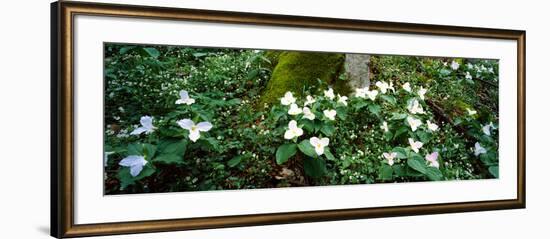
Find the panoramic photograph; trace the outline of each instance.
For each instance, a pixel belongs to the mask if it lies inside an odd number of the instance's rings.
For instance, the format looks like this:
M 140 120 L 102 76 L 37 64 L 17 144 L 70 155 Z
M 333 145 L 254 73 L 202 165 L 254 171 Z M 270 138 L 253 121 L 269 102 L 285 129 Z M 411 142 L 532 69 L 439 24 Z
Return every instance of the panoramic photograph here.
M 480 59 L 275 50 L 219 48 L 105 43 L 104 48 L 104 191 L 105 195 L 296 187 L 493 179 L 499 178 L 498 142 L 499 131 L 499 61 L 495 59 Z

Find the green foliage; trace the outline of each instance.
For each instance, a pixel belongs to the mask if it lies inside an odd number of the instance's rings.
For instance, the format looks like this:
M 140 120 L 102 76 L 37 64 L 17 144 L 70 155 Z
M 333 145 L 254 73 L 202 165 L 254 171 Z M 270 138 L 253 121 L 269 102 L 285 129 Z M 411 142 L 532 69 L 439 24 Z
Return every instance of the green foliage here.
M 105 53 L 105 151 L 108 157 L 106 168 L 106 194 L 261 188 L 303 185 L 326 185 L 498 178 L 498 89 L 490 85 L 498 83 L 498 61 L 453 59 L 461 65 L 456 69 L 451 68 L 452 59 L 386 56 L 372 56 L 373 83 L 380 82 L 392 83 L 393 88 L 384 93 L 373 84 L 367 89 L 379 91 L 374 99 L 358 96 L 350 90 L 340 87 L 347 81 L 340 73 L 343 54 L 243 50 L 106 44 Z M 183 119 L 212 123 L 212 129 L 199 132 L 200 138 L 192 140 L 191 130 L 180 127 L 177 122 Z M 131 176 L 129 167 L 120 166 L 119 162 L 127 156 L 142 155 L 147 162 L 137 176 Z M 282 105 L 279 100 L 287 91 L 291 91 L 300 110 L 307 106 L 314 118 L 306 117 L 304 113 L 289 115 L 289 105 Z M 140 125 L 140 118 L 146 115 L 152 116 L 154 128 L 151 132 L 134 135 L 129 134 Z M 289 139 L 284 137 L 291 120 L 295 120 L 302 134 Z M 195 102 L 191 104 L 175 104 L 181 90 L 186 90 Z M 312 143 L 312 137 L 327 139 L 328 143 L 319 154 Z M 408 108 L 415 99 L 425 113 L 414 113 Z M 414 131 L 408 121 L 410 116 L 422 123 Z M 408 139 L 423 143 L 417 150 L 412 148 Z M 427 156 L 435 152 L 438 156 L 435 163 L 429 161 Z M 428 128 L 427 121 L 438 125 L 437 131 Z M 329 110 L 335 110 L 334 120 L 325 114 Z M 334 99 L 324 92 L 334 88 Z M 411 85 L 410 93 L 401 87 L 406 83 Z M 308 94 L 315 101 L 305 104 Z M 421 88 L 428 91 L 421 97 L 419 92 Z M 475 151 L 476 142 L 484 149 Z M 477 110 L 476 114 L 470 115 L 467 110 Z M 343 102 L 339 100 L 345 95 L 349 98 Z
M 281 164 L 285 163 L 288 159 L 296 154 L 297 150 L 297 145 L 293 143 L 288 143 L 290 144 L 284 144 L 278 147 L 276 154 L 276 160 L 277 164 Z

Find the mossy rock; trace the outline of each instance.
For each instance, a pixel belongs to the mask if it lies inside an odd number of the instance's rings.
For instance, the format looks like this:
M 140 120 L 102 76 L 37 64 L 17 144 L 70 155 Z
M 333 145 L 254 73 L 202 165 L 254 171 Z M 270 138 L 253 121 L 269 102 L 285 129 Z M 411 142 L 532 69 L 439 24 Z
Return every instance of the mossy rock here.
M 337 80 L 339 74 L 342 70 L 344 59 L 344 54 L 330 53 L 302 52 L 286 51 L 267 51 L 266 56 L 272 63 L 276 63 L 272 73 L 271 78 L 263 92 L 260 101 L 260 105 L 276 103 L 287 91 L 291 91 L 296 96 L 303 97 L 303 90 L 311 87 L 315 87 L 319 85 L 317 79 L 322 81 L 333 87 L 335 91 L 341 94 L 346 94 L 350 91 L 343 80 Z

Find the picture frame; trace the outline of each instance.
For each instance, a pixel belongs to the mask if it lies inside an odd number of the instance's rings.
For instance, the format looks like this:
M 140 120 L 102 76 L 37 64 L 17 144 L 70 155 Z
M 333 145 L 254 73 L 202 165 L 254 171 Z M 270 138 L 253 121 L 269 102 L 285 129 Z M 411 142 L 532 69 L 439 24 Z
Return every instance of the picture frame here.
M 525 58 L 526 31 L 405 23 L 295 16 L 204 10 L 78 2 L 60 1 L 51 4 L 51 165 L 51 236 L 59 238 L 134 233 L 157 232 L 198 229 L 325 221 L 402 216 L 526 208 L 525 155 L 525 113 L 526 99 L 525 94 L 526 74 Z M 91 16 L 104 19 L 123 18 L 129 21 L 159 21 L 226 24 L 252 26 L 256 28 L 271 27 L 281 27 L 292 28 L 296 30 L 317 30 L 378 33 L 398 36 L 400 34 L 446 38 L 463 38 L 480 39 L 488 41 L 497 40 L 512 41 L 515 45 L 515 89 L 517 109 L 514 113 L 517 127 L 512 129 L 516 137 L 510 139 L 516 143 L 516 155 L 511 155 L 515 169 L 513 180 L 516 194 L 513 198 L 441 203 L 423 203 L 404 205 L 361 207 L 297 211 L 269 212 L 258 212 L 253 214 L 194 217 L 168 217 L 160 219 L 85 223 L 75 223 L 76 210 L 75 193 L 80 190 L 77 186 L 75 178 L 75 169 L 77 162 L 75 156 L 75 147 L 82 148 L 90 145 L 77 145 L 75 131 L 81 119 L 76 117 L 75 73 L 76 69 L 75 50 L 81 39 L 74 36 L 82 25 L 75 24 L 77 16 Z

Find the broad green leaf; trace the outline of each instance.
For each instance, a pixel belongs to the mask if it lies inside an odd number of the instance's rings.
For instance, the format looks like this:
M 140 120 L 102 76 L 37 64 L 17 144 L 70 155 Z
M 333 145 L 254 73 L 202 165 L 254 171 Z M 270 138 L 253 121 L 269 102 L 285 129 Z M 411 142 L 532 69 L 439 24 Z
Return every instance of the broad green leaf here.
M 408 127 L 407 126 L 403 126 L 398 129 L 397 130 L 394 135 L 394 139 L 395 139 L 404 133 L 408 131 Z
M 279 165 L 284 163 L 289 160 L 288 159 L 296 154 L 297 150 L 297 145 L 293 143 L 290 143 L 286 144 L 280 145 L 276 152 L 276 161 Z
M 396 157 L 400 159 L 403 159 L 408 157 L 406 149 L 401 147 L 394 147 L 392 150 L 393 153 L 394 151 L 397 155 Z
M 410 157 L 407 161 L 407 165 L 417 171 L 423 174 L 426 174 L 427 169 L 426 168 L 425 162 L 420 158 L 419 160 L 418 157 Z
M 438 181 L 442 179 L 443 177 L 442 173 L 441 172 L 438 168 L 432 167 L 428 167 L 427 166 L 426 171 L 424 174 L 431 180 L 434 181 Z
M 336 159 L 327 146 L 326 148 L 325 146 L 324 153 L 327 159 L 332 161 L 336 160 Z
M 314 122 L 314 128 L 315 132 L 318 132 L 324 124 L 321 122 L 323 121 L 317 120 Z
M 372 104 L 368 106 L 369 111 L 375 115 L 378 116 L 380 116 L 380 112 L 381 108 L 380 106 L 375 104 Z
M 149 144 L 144 144 L 143 147 L 145 158 L 147 160 L 152 160 L 155 155 L 156 150 L 156 146 Z
M 336 108 L 337 114 L 337 115 L 341 120 L 345 120 L 347 116 L 347 111 L 345 107 L 338 107 Z
M 135 177 L 133 177 L 130 173 L 130 168 L 128 167 L 123 167 L 119 170 L 117 174 L 117 178 L 119 179 L 121 187 L 121 189 L 125 189 L 127 186 L 135 184 L 135 182 L 152 175 L 155 171 L 155 169 L 147 165 L 146 165 L 139 174 Z
M 183 163 L 184 156 L 187 148 L 187 140 L 169 140 L 163 141 L 158 146 L 159 155 L 156 156 L 153 161 L 162 163 L 171 164 L 178 163 Z
M 300 122 L 300 123 L 302 126 L 302 128 L 309 132 L 313 132 L 314 130 L 314 125 L 313 121 L 306 119 L 302 119 Z
M 151 47 L 146 47 L 148 48 L 143 48 L 144 51 L 150 56 L 154 58 L 158 58 L 156 57 L 160 56 L 160 52 L 156 49 Z
M 490 166 L 492 167 L 488 167 L 490 168 L 488 169 L 491 174 L 496 178 L 499 178 L 499 167 L 497 166 Z
M 386 101 L 392 105 L 395 105 L 396 103 L 396 98 L 392 96 L 388 95 L 380 95 L 381 98 Z
M 182 155 L 185 153 L 187 145 L 187 140 L 168 140 L 160 142 L 159 147 L 160 154 L 171 154 Z
M 135 48 L 135 46 L 128 46 L 120 48 L 119 53 L 120 54 L 125 54 L 131 50 Z
M 389 132 L 384 132 L 384 137 L 386 141 L 390 141 L 393 137 L 393 135 L 391 131 L 387 131 Z
M 299 150 L 306 155 L 310 157 L 317 158 L 317 154 L 315 151 L 314 147 L 310 144 L 309 140 L 305 139 L 306 140 L 301 141 L 298 145 Z
M 307 158 L 305 159 L 304 160 L 304 170 L 307 176 L 309 176 L 313 178 L 318 178 L 323 176 L 326 172 L 326 166 L 325 161 L 319 158 Z
M 324 124 L 321 128 L 320 131 L 327 136 L 332 136 L 335 130 L 335 127 L 332 125 L 328 124 Z
M 250 71 L 249 71 L 247 75 L 246 74 L 246 79 L 248 80 L 252 80 L 256 78 L 259 74 L 260 73 L 259 69 L 255 69 Z
M 426 143 L 430 140 L 430 136 L 431 136 L 430 134 L 424 131 L 418 130 L 417 129 L 416 134 L 419 138 L 421 142 Z
M 392 179 L 393 171 L 392 167 L 388 165 L 382 165 L 379 170 L 380 179 L 384 180 L 384 181 Z
M 360 101 L 353 105 L 353 106 L 355 110 L 359 110 L 368 105 L 369 104 L 366 100 L 362 100 Z
M 128 155 L 143 155 L 143 148 L 142 144 L 136 143 L 137 144 L 132 144 L 128 145 L 127 152 Z
M 396 175 L 400 177 L 406 176 L 406 171 L 404 166 L 400 165 L 396 165 L 392 166 L 392 167 L 395 174 Z

